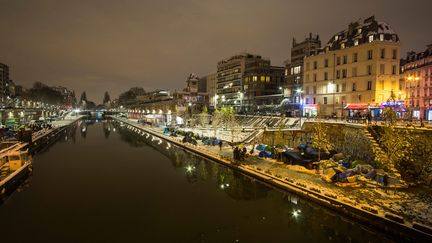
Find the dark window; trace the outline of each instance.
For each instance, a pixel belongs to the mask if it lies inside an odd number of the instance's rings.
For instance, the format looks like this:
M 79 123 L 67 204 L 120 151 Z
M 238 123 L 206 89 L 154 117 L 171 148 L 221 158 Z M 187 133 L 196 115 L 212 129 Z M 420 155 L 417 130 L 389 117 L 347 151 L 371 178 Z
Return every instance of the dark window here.
M 339 79 L 340 77 L 340 70 L 337 70 L 336 73 L 336 78 Z
M 392 54 L 392 59 L 396 59 L 397 57 L 397 50 L 395 49 L 393 49 Z
M 367 86 L 367 90 L 371 90 L 372 88 L 372 81 L 368 81 Z
M 347 64 L 347 56 L 345 56 L 347 55 L 343 56 L 343 64 Z
M 314 61 L 314 63 L 313 66 L 314 64 L 314 69 L 317 69 L 317 61 Z
M 356 83 L 353 83 L 352 86 L 352 91 L 356 91 Z
M 325 59 L 324 62 L 324 67 L 328 67 L 328 59 Z
M 313 97 L 313 104 L 316 104 L 316 97 Z
M 327 97 L 324 97 L 323 102 L 324 100 L 324 104 L 327 104 Z
M 328 80 L 328 73 L 326 72 L 324 72 L 324 80 Z
M 373 57 L 373 51 L 372 50 L 368 50 L 368 60 L 371 60 Z
M 318 81 L 317 80 L 317 74 L 315 72 L 314 77 L 314 82 Z
M 372 73 L 372 66 L 370 65 L 367 66 L 367 71 L 368 75 L 371 75 Z
M 336 92 L 340 92 L 340 85 L 338 83 L 336 86 Z
M 392 68 L 392 74 L 395 75 L 396 75 L 397 71 L 396 65 L 393 65 Z
M 340 65 L 340 57 L 337 57 L 337 65 Z
M 357 62 L 358 60 L 358 55 L 359 54 L 355 53 L 353 55 L 353 62 Z
M 347 71 L 348 70 L 344 69 L 342 71 L 342 78 L 346 78 L 347 76 Z
M 385 49 L 383 49 L 385 48 L 381 49 L 381 55 L 380 55 L 383 60 L 385 57 Z

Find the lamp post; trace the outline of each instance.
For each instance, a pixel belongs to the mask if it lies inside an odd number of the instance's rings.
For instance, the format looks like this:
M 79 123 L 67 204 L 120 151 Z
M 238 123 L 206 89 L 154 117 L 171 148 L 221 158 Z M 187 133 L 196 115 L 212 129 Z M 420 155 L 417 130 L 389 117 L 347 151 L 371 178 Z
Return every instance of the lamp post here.
M 298 95 L 300 99 L 299 98 L 300 108 L 299 106 L 300 114 L 300 129 L 302 125 L 301 122 L 302 116 L 303 110 L 302 112 L 303 101 L 302 94 L 303 92 L 300 88 L 296 90 L 296 94 Z

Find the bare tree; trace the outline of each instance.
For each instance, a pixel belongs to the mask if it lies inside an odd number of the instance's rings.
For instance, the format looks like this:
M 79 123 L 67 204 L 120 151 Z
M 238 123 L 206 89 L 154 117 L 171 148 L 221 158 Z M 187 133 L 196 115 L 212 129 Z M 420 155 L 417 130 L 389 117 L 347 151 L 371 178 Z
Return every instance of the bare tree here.
M 329 140 L 328 138 L 328 134 L 327 127 L 324 126 L 320 119 L 317 119 L 317 121 L 314 125 L 313 130 L 312 143 L 313 147 L 317 148 L 318 150 L 318 161 L 320 161 L 321 157 L 321 155 L 320 157 L 321 151 L 327 153 L 332 149 L 332 145 Z

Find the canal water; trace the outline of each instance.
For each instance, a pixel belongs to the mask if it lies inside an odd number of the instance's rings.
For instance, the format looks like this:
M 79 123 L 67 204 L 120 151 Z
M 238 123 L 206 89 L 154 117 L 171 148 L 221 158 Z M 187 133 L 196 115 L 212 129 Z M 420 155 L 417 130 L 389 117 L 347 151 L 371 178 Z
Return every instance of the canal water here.
M 87 121 L 79 124 L 48 149 L 34 156 L 34 171 L 30 178 L 0 206 L 0 242 L 276 242 L 388 242 L 392 240 L 373 230 L 287 192 L 272 188 L 254 179 L 215 163 L 196 156 L 148 134 L 140 133 L 127 125 L 111 121 Z

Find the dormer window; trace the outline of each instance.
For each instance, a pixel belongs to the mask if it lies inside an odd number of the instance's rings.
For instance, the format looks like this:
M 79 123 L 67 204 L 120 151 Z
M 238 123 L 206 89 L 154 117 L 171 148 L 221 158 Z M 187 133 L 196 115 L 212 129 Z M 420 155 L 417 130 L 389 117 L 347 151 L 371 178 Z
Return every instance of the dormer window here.
M 374 38 L 373 34 L 372 36 L 371 34 L 368 38 L 369 43 L 373 42 Z
M 345 44 L 343 42 L 341 45 L 341 49 L 344 49 L 345 48 Z
M 359 40 L 357 39 L 355 40 L 354 41 L 354 46 L 358 46 L 359 42 Z
M 380 41 L 384 41 L 384 34 L 380 34 Z
M 361 34 L 362 30 L 360 27 L 358 30 L 358 34 Z
M 335 40 L 336 42 L 339 38 L 339 36 L 335 36 Z

